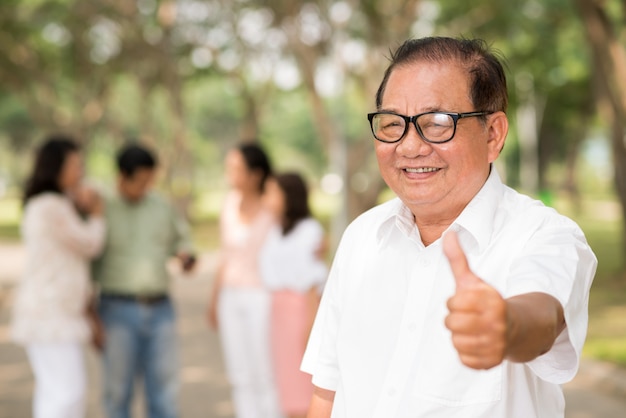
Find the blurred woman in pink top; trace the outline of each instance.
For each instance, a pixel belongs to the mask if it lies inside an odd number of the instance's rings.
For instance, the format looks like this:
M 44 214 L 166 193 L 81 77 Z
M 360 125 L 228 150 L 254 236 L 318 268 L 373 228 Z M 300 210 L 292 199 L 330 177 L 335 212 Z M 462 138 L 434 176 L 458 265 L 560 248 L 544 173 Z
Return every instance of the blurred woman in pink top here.
M 221 249 L 220 258 L 210 299 L 208 317 L 211 327 L 219 330 L 227 373 L 232 387 L 232 396 L 237 418 L 274 418 L 280 416 L 271 363 L 269 336 L 270 294 L 261 281 L 258 264 L 259 252 L 274 221 L 272 214 L 264 205 L 262 199 L 266 180 L 271 173 L 270 161 L 261 147 L 252 143 L 243 144 L 229 152 L 226 159 L 226 174 L 231 190 L 226 197 L 220 217 Z

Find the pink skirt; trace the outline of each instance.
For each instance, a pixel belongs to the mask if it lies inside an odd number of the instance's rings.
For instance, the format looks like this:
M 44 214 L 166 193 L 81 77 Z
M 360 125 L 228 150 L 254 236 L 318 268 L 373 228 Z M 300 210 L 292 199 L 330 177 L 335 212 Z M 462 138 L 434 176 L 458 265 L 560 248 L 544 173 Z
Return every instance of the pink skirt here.
M 313 392 L 313 387 L 310 375 L 299 370 L 305 348 L 311 321 L 307 295 L 289 291 L 273 291 L 271 324 L 272 358 L 277 386 L 282 412 L 287 415 L 303 414 L 307 412 Z

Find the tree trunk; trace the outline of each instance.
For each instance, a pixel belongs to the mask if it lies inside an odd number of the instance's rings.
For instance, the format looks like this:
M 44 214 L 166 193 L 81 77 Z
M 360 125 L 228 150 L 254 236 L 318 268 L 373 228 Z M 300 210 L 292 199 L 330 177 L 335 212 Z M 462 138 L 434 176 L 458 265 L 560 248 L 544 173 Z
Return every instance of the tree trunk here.
M 624 221 L 626 218 L 626 148 L 624 144 L 626 134 L 625 130 L 624 119 L 619 117 L 614 117 L 612 128 L 613 160 L 614 161 L 615 177 L 614 176 L 616 190 L 621 203 L 622 215 L 622 235 L 621 239 L 622 245 L 622 252 L 623 256 L 621 259 L 623 265 L 626 254 L 626 229 Z
M 599 73 L 597 78 L 600 82 L 602 96 L 606 97 L 611 109 L 610 115 L 612 131 L 612 142 L 615 186 L 622 208 L 622 260 L 626 259 L 626 229 L 623 224 L 626 219 L 626 150 L 624 121 L 626 121 L 626 50 L 619 40 L 603 6 L 603 4 L 594 0 L 575 0 L 583 20 L 587 36 L 596 66 L 594 67 Z

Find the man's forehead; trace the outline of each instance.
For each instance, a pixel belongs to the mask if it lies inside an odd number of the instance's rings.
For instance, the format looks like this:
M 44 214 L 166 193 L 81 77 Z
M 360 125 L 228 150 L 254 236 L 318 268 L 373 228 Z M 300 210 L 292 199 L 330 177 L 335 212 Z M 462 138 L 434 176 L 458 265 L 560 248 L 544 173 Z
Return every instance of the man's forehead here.
M 403 103 L 389 103 L 394 101 L 411 102 L 424 101 L 424 111 L 437 110 L 442 110 L 442 106 L 446 106 L 448 101 L 452 101 L 457 105 L 461 101 L 471 101 L 469 89 L 469 74 L 457 61 L 451 60 L 438 61 L 426 60 L 419 60 L 406 63 L 395 67 L 390 74 L 382 96 L 381 109 L 395 104 L 399 105 Z
M 143 167 L 139 167 L 141 168 L 137 168 L 131 176 L 122 175 L 122 178 L 126 181 L 131 182 L 135 182 L 148 180 L 154 176 L 156 172 L 156 168 Z

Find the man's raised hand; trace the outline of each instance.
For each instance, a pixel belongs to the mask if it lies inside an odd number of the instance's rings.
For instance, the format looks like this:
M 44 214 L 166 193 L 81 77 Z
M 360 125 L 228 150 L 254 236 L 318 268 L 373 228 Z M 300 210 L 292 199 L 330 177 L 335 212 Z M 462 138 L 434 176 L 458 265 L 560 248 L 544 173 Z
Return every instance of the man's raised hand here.
M 469 367 L 476 369 L 489 369 L 501 363 L 505 357 L 507 346 L 507 304 L 497 290 L 485 282 L 471 271 L 465 254 L 462 249 L 455 232 L 448 232 L 443 239 L 443 250 L 450 264 L 456 285 L 456 292 L 447 302 L 449 313 L 445 320 L 445 324 L 452 334 L 452 342 L 458 353 L 462 363 Z

